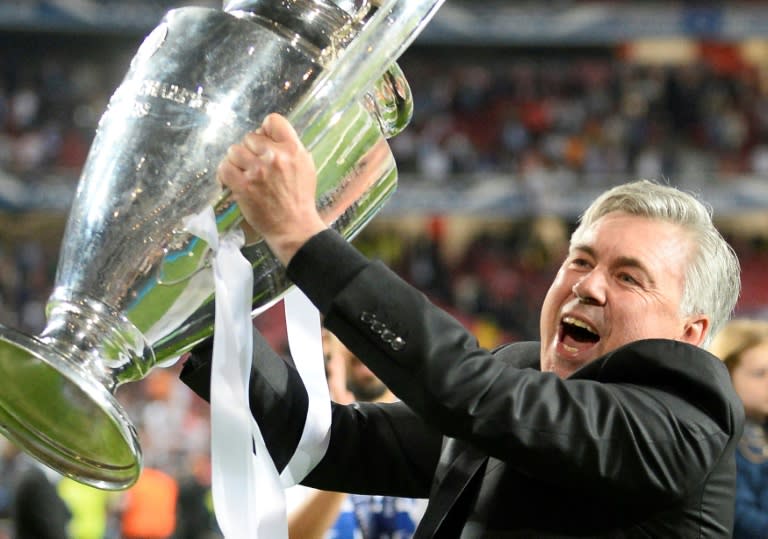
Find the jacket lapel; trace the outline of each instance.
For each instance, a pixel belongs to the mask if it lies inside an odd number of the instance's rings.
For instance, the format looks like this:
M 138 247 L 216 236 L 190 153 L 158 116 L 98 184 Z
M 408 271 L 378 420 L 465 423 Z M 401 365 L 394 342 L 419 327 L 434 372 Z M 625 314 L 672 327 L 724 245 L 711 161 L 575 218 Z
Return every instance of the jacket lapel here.
M 441 526 L 446 520 L 452 510 L 461 510 L 455 507 L 456 503 L 465 492 L 472 479 L 483 470 L 488 459 L 487 455 L 471 446 L 455 439 L 447 438 L 441 453 L 441 457 L 436 474 L 429 503 L 413 539 L 425 539 L 435 537 Z M 493 351 L 495 356 L 520 368 L 538 368 L 540 344 L 536 341 L 503 346 Z M 462 530 L 452 530 L 459 536 Z M 465 509 L 471 511 L 471 507 Z
M 433 486 L 432 493 L 426 510 L 421 520 L 414 539 L 433 538 L 450 512 L 473 478 L 487 461 L 487 456 L 473 447 L 453 439 L 447 439 L 440 465 L 443 470 L 442 475 L 438 469 L 438 479 Z M 450 455 L 455 458 L 444 458 Z

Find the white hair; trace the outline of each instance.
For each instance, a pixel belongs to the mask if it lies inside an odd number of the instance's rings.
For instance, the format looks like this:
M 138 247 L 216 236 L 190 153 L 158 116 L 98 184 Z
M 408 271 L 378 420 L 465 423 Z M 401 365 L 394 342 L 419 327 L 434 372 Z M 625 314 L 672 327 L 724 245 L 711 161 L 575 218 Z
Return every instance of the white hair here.
M 722 326 L 730 319 L 739 296 L 741 286 L 739 261 L 734 251 L 713 224 L 711 209 L 693 195 L 670 186 L 647 180 L 639 180 L 614 187 L 600 195 L 581 216 L 578 227 L 572 235 L 572 239 L 608 213 L 622 212 L 637 216 L 659 219 L 679 225 L 690 233 L 694 248 L 685 276 L 683 294 L 680 307 L 683 316 L 698 314 L 709 316 L 710 324 L 709 330 L 701 346 L 706 347 Z

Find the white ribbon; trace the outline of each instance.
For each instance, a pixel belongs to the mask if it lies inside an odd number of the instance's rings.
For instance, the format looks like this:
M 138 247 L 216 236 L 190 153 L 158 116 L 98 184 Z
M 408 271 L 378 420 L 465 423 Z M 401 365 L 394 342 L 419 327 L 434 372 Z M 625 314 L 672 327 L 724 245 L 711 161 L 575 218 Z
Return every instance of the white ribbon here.
M 288 487 L 299 483 L 325 455 L 330 438 L 331 412 L 329 390 L 325 373 L 322 345 L 321 323 L 319 313 L 315 307 L 297 287 L 285 295 L 284 302 L 289 346 L 294 363 L 308 392 L 308 414 L 299 444 L 294 454 L 281 475 L 283 486 Z
M 252 266 L 239 250 L 245 241 L 241 230 L 236 229 L 219 239 L 213 209 L 209 207 L 198 215 L 185 220 L 186 229 L 206 241 L 214 253 L 213 268 L 215 287 L 215 320 L 210 398 L 211 410 L 211 441 L 212 493 L 217 520 L 226 539 L 288 539 L 287 520 L 283 487 L 295 484 L 305 477 L 323 456 L 327 448 L 330 429 L 330 409 L 327 383 L 325 379 L 319 313 L 300 291 L 291 292 L 286 298 L 286 317 L 290 350 L 309 395 L 309 412 L 299 446 L 280 477 L 268 452 L 262 434 L 249 409 L 249 382 L 253 348 L 251 310 L 253 279 Z

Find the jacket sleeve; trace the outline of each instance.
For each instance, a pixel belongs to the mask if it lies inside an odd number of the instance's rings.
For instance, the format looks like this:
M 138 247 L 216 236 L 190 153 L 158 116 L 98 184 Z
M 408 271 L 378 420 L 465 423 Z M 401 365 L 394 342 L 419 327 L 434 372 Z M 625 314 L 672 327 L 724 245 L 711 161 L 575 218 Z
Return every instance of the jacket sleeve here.
M 280 472 L 286 466 L 298 445 L 306 418 L 308 405 L 308 394 L 296 370 L 274 352 L 258 331 L 254 329 L 253 358 L 249 386 L 249 399 L 252 414 L 258 424 L 276 467 Z M 181 380 L 203 399 L 210 402 L 210 388 L 212 353 L 212 339 L 209 339 L 194 349 L 185 363 L 180 375 Z
M 349 492 L 385 494 L 406 497 L 427 497 L 439 455 L 441 435 L 428 427 L 402 402 L 388 404 L 357 403 L 350 405 L 332 404 L 331 442 L 325 456 L 302 483 L 315 488 Z M 276 467 L 280 472 L 287 465 L 299 442 L 307 415 L 308 399 L 306 390 L 297 371 L 273 351 L 258 331 L 254 330 L 254 354 L 250 382 L 250 406 Z M 209 340 L 196 348 L 182 369 L 181 380 L 206 401 L 210 401 L 210 387 L 212 344 Z
M 427 499 L 439 458 L 442 438 L 439 432 L 426 424 L 402 402 L 390 403 L 359 403 L 343 406 L 334 404 L 331 438 L 328 451 L 323 459 L 302 483 L 315 488 L 361 494 L 375 494 L 389 496 Z
M 641 496 L 662 502 L 674 502 L 698 487 L 722 457 L 743 419 L 724 368 L 717 360 L 697 348 L 670 341 L 636 343 L 593 362 L 582 376 L 562 380 L 554 374 L 519 368 L 497 356 L 514 357 L 518 352 L 514 346 L 495 354 L 481 348 L 463 326 L 378 262 L 368 262 L 334 232 L 326 231 L 309 240 L 289 264 L 289 275 L 325 315 L 325 324 L 401 398 L 425 422 L 444 435 L 462 440 L 524 473 L 552 483 L 579 489 L 586 485 L 607 495 Z M 357 270 L 341 278 L 318 282 L 317 274 L 332 275 L 336 260 L 352 259 Z

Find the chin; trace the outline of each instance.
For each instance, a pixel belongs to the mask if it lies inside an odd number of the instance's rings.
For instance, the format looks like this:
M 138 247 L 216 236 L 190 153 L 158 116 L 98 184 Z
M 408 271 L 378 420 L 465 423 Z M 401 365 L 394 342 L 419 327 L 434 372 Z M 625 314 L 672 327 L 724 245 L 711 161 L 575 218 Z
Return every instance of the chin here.
M 553 372 L 563 379 L 568 377 L 574 373 L 580 366 L 570 364 L 566 363 L 559 363 L 553 370 Z
M 553 368 L 550 370 L 556 373 L 562 378 L 566 378 L 578 370 L 585 365 L 595 360 L 599 356 L 590 354 L 590 357 L 563 357 L 558 355 L 555 360 L 551 363 Z

